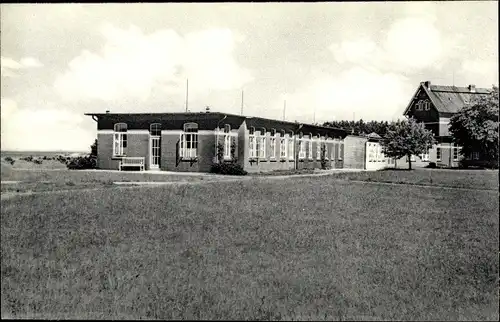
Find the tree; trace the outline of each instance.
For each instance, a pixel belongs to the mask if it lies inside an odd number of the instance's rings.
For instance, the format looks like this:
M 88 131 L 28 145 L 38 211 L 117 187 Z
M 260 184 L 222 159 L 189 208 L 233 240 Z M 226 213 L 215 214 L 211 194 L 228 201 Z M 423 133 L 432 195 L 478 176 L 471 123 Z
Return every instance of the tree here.
M 407 156 L 409 164 L 409 168 L 411 171 L 411 156 L 425 153 L 434 143 L 434 138 L 431 131 L 426 130 L 423 123 L 418 123 L 414 118 L 408 118 L 410 119 L 397 121 L 391 123 L 381 143 L 383 152 L 386 156 L 397 159 L 402 157 Z
M 473 100 L 470 105 L 466 106 L 462 109 L 450 119 L 450 125 L 449 129 L 453 137 L 454 143 L 462 147 L 461 152 L 462 156 L 467 156 L 473 152 L 479 152 L 483 160 L 498 162 L 499 154 L 499 91 L 498 87 L 494 86 L 490 95 L 482 96 Z
M 97 157 L 97 139 L 95 139 L 94 143 L 90 146 L 91 150 L 91 151 L 90 155 L 94 157 Z

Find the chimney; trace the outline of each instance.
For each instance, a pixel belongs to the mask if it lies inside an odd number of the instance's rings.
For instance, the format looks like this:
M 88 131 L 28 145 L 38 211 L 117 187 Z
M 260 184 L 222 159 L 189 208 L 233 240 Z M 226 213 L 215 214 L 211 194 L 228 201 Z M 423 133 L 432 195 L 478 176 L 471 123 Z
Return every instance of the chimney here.
M 106 110 L 106 114 L 109 114 L 110 112 L 110 110 Z
M 476 86 L 474 84 L 470 84 L 468 87 L 469 91 L 471 92 L 475 92 L 475 90 Z
M 425 81 L 424 84 L 427 89 L 430 90 L 431 82 L 432 81 Z
M 210 107 L 208 106 L 206 106 L 205 111 L 206 109 L 206 113 L 210 113 Z

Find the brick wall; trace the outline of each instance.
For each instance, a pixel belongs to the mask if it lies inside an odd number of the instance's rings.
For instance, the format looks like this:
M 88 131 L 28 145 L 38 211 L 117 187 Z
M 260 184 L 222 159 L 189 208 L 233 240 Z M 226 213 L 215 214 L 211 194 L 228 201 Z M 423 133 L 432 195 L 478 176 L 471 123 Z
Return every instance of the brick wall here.
M 178 153 L 180 137 L 180 133 L 176 131 L 170 134 L 168 131 L 163 131 L 161 138 L 161 170 L 169 171 L 190 172 L 209 172 L 215 155 L 215 134 L 198 134 L 198 158 L 195 162 L 179 160 Z
M 366 149 L 365 144 L 366 146 L 367 139 L 363 137 L 354 136 L 348 135 L 350 136 L 345 137 L 344 142 L 345 149 L 344 156 L 344 168 L 355 169 L 365 169 L 365 157 Z

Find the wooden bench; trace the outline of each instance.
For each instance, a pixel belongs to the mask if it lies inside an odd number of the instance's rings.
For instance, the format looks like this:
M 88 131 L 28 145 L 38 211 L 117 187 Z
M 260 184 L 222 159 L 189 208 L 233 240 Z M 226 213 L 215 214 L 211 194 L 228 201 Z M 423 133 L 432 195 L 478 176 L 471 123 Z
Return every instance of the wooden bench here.
M 145 159 L 144 157 L 123 157 L 120 162 L 119 165 L 119 170 L 121 171 L 123 167 L 139 167 L 141 171 L 144 171 Z

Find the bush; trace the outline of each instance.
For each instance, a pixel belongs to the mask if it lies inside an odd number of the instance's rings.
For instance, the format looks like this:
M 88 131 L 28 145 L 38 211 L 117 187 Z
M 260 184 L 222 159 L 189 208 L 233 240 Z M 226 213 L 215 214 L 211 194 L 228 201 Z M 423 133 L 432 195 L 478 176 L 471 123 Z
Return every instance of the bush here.
M 228 175 L 246 175 L 247 173 L 239 164 L 233 163 L 216 163 L 212 165 L 210 172 L 212 173 Z
M 435 162 L 429 162 L 429 164 L 425 167 L 428 168 L 436 168 L 437 167 Z
M 33 163 L 38 164 L 42 164 L 43 162 L 43 160 L 41 159 L 35 159 L 34 158 Z
M 15 161 L 16 160 L 12 159 L 9 155 L 8 157 L 5 157 L 4 160 L 12 165 L 14 165 Z
M 20 158 L 20 159 L 28 162 L 32 162 L 33 160 L 33 156 L 28 156 L 26 157 Z
M 89 155 L 87 156 L 81 156 L 73 158 L 69 158 L 69 159 L 66 163 L 67 168 L 72 170 L 87 169 L 96 169 L 97 167 L 97 159 L 94 157 Z

